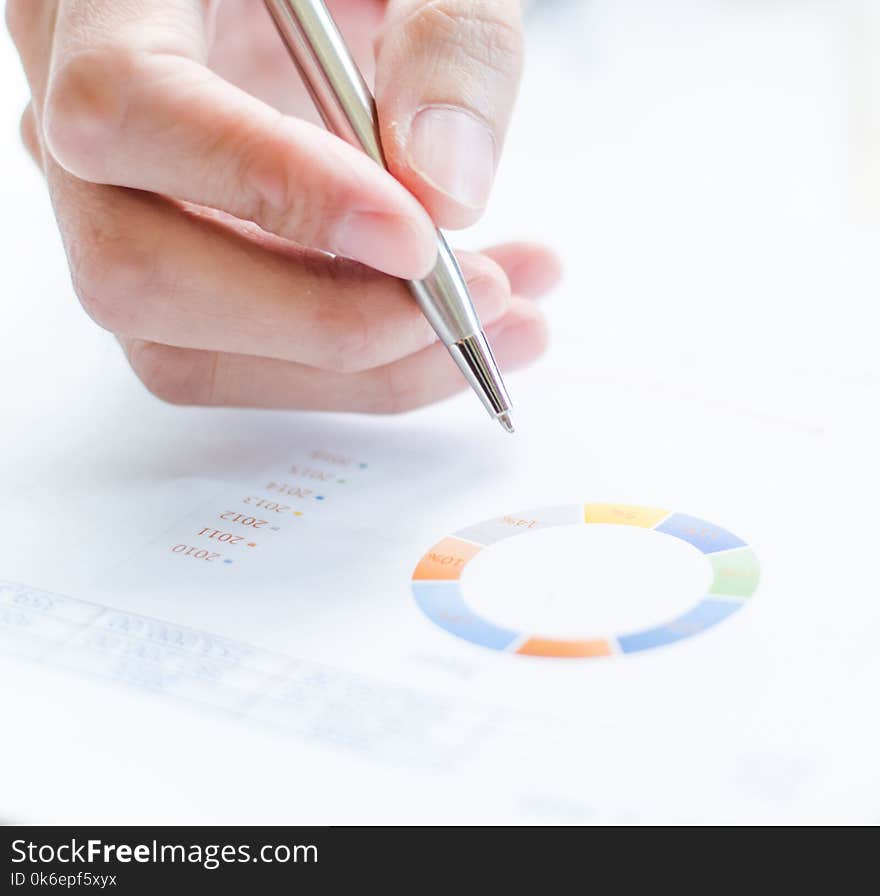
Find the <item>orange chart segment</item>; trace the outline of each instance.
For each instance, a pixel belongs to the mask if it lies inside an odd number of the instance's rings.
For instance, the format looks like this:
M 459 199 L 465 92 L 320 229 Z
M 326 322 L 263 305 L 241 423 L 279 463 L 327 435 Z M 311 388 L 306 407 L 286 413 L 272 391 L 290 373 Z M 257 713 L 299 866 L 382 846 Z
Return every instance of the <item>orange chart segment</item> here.
M 514 652 L 523 655 L 563 658 L 587 658 L 609 656 L 613 654 L 610 642 L 603 638 L 580 640 L 554 639 L 537 637 L 531 637 Z
M 436 544 L 423 556 L 415 570 L 413 576 L 413 580 L 431 580 L 438 581 L 459 579 L 466 564 L 481 550 L 481 546 L 449 535 Z

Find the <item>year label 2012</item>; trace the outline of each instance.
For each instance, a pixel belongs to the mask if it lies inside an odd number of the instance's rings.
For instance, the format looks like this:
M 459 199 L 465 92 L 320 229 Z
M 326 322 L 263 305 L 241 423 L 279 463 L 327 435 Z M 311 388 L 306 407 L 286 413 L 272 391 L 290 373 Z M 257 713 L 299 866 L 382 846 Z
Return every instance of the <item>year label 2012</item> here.
M 221 520 L 232 522 L 240 525 L 259 529 L 268 524 L 269 520 L 260 519 L 231 510 L 223 512 L 220 516 Z

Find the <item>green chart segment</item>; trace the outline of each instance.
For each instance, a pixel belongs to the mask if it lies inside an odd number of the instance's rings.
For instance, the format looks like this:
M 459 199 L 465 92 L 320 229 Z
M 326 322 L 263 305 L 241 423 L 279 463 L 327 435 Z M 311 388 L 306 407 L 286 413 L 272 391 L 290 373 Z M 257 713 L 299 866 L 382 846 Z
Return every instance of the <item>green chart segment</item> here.
M 742 608 L 758 587 L 761 572 L 755 552 L 745 541 L 722 527 L 690 515 L 634 505 L 590 503 L 557 506 L 497 517 L 461 530 L 440 540 L 420 559 L 411 579 L 415 601 L 430 620 L 447 632 L 482 647 L 520 655 L 581 659 L 630 654 L 671 644 L 709 629 Z M 461 586 L 461 574 L 474 556 L 502 540 L 539 529 L 585 524 L 634 526 L 687 542 L 710 564 L 712 579 L 707 593 L 684 613 L 662 624 L 631 632 L 570 638 L 549 637 L 508 627 L 476 614 L 465 601 Z

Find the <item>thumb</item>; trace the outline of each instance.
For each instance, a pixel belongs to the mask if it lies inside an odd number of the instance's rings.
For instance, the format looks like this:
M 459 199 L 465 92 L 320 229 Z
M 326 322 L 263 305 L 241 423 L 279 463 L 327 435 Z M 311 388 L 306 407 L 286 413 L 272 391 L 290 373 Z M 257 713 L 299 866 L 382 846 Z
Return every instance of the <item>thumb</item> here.
M 488 199 L 521 74 L 523 49 L 520 0 L 390 0 L 377 51 L 376 94 L 384 150 L 392 173 L 415 194 L 440 226 L 452 228 L 466 227 L 479 218 Z

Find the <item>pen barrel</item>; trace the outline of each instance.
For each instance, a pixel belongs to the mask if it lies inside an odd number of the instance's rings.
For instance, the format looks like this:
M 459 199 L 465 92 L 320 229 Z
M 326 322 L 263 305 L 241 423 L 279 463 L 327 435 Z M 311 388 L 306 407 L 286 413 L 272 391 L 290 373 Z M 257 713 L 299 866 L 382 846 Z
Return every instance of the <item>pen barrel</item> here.
M 382 148 L 374 99 L 365 81 L 323 0 L 265 0 L 266 5 L 289 52 L 302 77 L 315 105 L 328 129 L 342 139 L 367 153 L 375 162 L 387 168 Z
M 328 130 L 367 154 L 378 164 L 387 169 L 382 147 L 374 98 L 323 0 L 265 0 L 266 5 L 293 59 Z M 465 281 L 455 258 L 442 234 L 438 231 L 438 261 L 433 271 L 424 280 L 408 282 L 410 292 L 440 338 L 447 346 L 482 332 L 479 319 L 464 286 Z
M 383 151 L 374 99 L 341 34 L 322 0 L 265 0 L 266 5 L 298 69 L 327 128 L 342 139 L 365 152 L 378 164 L 388 169 Z M 507 431 L 513 432 L 508 414 L 511 403 L 458 264 L 442 233 L 437 230 L 438 258 L 433 271 L 423 280 L 408 282 L 410 292 L 467 381 L 493 417 L 499 418 Z

